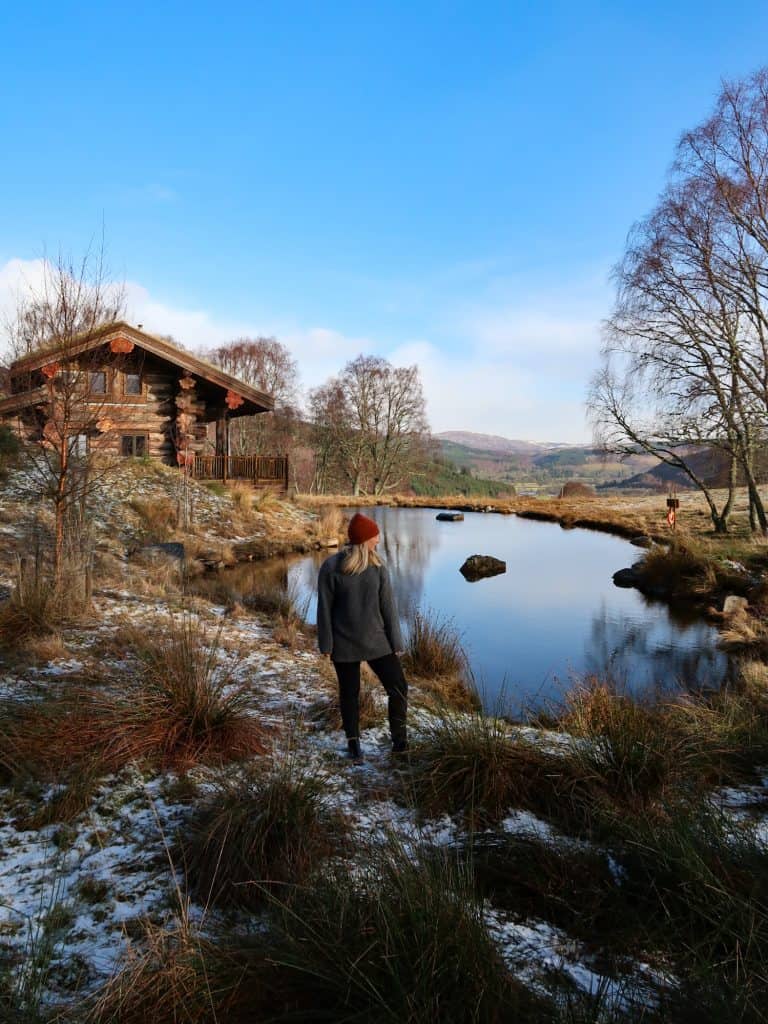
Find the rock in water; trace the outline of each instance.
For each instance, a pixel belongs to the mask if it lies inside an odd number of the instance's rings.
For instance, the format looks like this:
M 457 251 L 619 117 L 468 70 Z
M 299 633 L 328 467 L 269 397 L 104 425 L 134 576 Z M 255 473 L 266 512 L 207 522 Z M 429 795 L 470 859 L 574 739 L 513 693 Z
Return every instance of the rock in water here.
M 441 521 L 464 521 L 464 514 L 460 512 L 441 512 L 436 516 L 436 520 Z
M 640 580 L 638 574 L 634 568 L 623 568 L 613 574 L 612 579 L 615 586 L 623 588 L 631 588 L 637 586 Z
M 459 570 L 467 581 L 473 582 L 483 578 L 498 575 L 506 572 L 506 562 L 490 556 L 484 555 L 473 555 L 468 557 Z

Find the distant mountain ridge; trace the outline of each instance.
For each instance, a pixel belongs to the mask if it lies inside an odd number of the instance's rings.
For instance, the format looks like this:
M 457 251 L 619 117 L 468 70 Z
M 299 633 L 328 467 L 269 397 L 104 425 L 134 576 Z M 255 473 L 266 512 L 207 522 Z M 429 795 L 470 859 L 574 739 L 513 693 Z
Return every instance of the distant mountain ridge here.
M 433 435 L 439 440 L 453 443 L 474 451 L 491 452 L 501 454 L 524 455 L 534 455 L 557 449 L 583 447 L 566 443 L 546 442 L 539 442 L 506 438 L 498 435 L 492 435 L 467 431 L 445 431 Z
M 468 431 L 446 431 L 435 435 L 443 458 L 461 473 L 467 473 L 478 479 L 497 481 L 523 489 L 527 492 L 556 494 L 567 481 L 576 481 L 599 487 L 637 477 L 629 486 L 653 490 L 665 484 L 654 476 L 645 476 L 658 465 L 658 460 L 640 452 L 622 460 L 590 445 L 522 440 Z

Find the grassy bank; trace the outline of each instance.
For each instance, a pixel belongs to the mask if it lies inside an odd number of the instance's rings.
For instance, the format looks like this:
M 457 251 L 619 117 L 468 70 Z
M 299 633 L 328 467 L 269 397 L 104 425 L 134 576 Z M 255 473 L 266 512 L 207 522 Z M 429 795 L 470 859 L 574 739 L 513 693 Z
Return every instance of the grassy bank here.
M 429 616 L 411 633 L 412 751 L 407 762 L 389 760 L 382 688 L 367 683 L 363 769 L 347 766 L 337 716 L 318 713 L 318 701 L 332 708 L 333 682 L 303 633 L 290 653 L 273 639 L 280 612 L 266 606 L 224 617 L 200 603 L 195 616 L 177 620 L 137 607 L 133 622 L 96 629 L 97 655 L 110 669 L 76 692 L 30 669 L 0 709 L 4 871 L 16 899 L 27 885 L 22 867 L 45 855 L 53 887 L 35 955 L 42 961 L 38 1003 L 19 986 L 28 951 L 0 914 L 0 1000 L 27 1019 L 89 1022 L 327 1020 L 499 1022 L 688 1024 L 694 1020 L 760 1022 L 768 987 L 764 966 L 768 952 L 768 837 L 764 775 L 768 761 L 768 672 L 761 663 L 743 663 L 739 678 L 726 692 L 642 705 L 596 681 L 576 688 L 546 719 L 517 725 L 470 710 L 445 685 L 465 662 L 454 631 Z M 82 938 L 85 919 L 122 952 L 108 978 L 91 967 L 65 973 L 62 964 L 91 940 Z M 142 909 L 123 926 L 111 913 L 117 885 L 123 905 L 142 878 Z M 106 855 L 123 861 L 133 841 L 136 866 L 119 880 L 99 867 Z M 73 628 L 63 633 L 65 664 L 87 639 Z M 33 700 L 25 692 L 31 677 L 42 681 Z M 0 871 L 0 905 L 8 899 Z
M 469 511 L 490 511 L 561 523 L 566 528 L 580 527 L 603 530 L 627 537 L 647 536 L 659 540 L 667 540 L 673 535 L 666 521 L 666 499 L 664 495 L 628 495 L 616 494 L 574 498 L 543 498 L 522 496 L 470 498 L 460 493 L 430 496 L 404 495 L 363 496 L 335 495 L 299 496 L 297 500 L 309 508 L 336 505 L 359 507 L 382 505 L 393 507 L 453 508 Z M 749 551 L 753 543 L 749 535 L 747 491 L 740 491 L 736 498 L 731 524 L 731 533 L 721 538 L 714 537 L 706 503 L 696 492 L 683 492 L 678 518 L 678 533 L 697 538 L 710 538 L 733 556 L 741 550 Z
M 158 588 L 156 566 L 135 564 L 120 594 L 97 583 L 88 621 L 57 620 L 56 633 L 0 657 L 0 1014 L 9 1021 L 97 1024 L 264 1022 L 271 1020 L 521 1024 L 758 1024 L 768 1000 L 768 671 L 761 658 L 745 659 L 724 691 L 640 704 L 598 680 L 586 681 L 539 719 L 515 723 L 480 714 L 456 625 L 423 612 L 411 625 L 407 654 L 412 748 L 407 760 L 390 757 L 384 689 L 366 673 L 362 717 L 365 764 L 352 767 L 345 758 L 333 670 L 320 656 L 283 581 L 234 594 L 218 581 L 183 593 Z M 317 528 L 328 543 L 342 526 L 330 505 Z

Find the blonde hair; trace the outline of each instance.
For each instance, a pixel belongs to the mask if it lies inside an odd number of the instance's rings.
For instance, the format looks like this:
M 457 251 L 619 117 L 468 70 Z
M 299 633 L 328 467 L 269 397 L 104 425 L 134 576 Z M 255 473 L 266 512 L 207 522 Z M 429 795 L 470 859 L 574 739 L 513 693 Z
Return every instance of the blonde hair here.
M 361 544 L 350 544 L 344 549 L 346 553 L 341 565 L 341 571 L 345 574 L 358 574 L 364 572 L 370 565 L 380 567 L 382 563 L 375 550 L 370 549 L 365 542 Z

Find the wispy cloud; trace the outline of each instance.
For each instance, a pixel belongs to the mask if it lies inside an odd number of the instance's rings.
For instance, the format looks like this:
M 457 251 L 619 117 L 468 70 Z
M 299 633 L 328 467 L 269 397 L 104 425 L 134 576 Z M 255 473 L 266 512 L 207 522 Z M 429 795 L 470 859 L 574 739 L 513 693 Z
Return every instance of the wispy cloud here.
M 290 350 L 298 362 L 304 388 L 314 387 L 339 371 L 345 362 L 360 354 L 374 351 L 377 347 L 372 339 L 362 336 L 349 336 L 326 326 L 306 326 L 276 318 L 258 322 L 221 316 L 204 309 L 184 307 L 159 298 L 138 281 L 127 281 L 124 286 L 127 320 L 151 332 L 172 336 L 187 348 L 200 351 L 213 348 L 239 337 L 263 335 L 278 337 Z M 12 259 L 0 267 L 0 325 L 13 315 L 21 295 L 39 289 L 45 274 L 45 260 Z
M 446 305 L 441 318 L 451 326 L 451 341 L 439 340 L 440 328 L 424 337 L 385 344 L 371 335 L 349 335 L 328 326 L 308 325 L 277 318 L 258 320 L 228 318 L 204 308 L 189 308 L 160 298 L 140 282 L 126 283 L 127 318 L 153 332 L 171 335 L 190 349 L 205 350 L 242 336 L 275 335 L 290 349 L 298 363 L 304 389 L 318 385 L 360 353 L 378 353 L 401 365 L 417 363 L 421 370 L 430 421 L 434 430 L 463 429 L 527 439 L 576 442 L 588 440 L 583 404 L 588 378 L 597 358 L 598 325 L 608 300 L 602 283 L 590 288 L 571 284 L 542 296 L 530 294 L 517 301 L 512 295 L 493 295 L 485 305 L 461 306 L 457 301 Z M 44 262 L 15 259 L 0 267 L 0 314 L 12 312 L 14 296 L 29 285 L 40 285 Z

